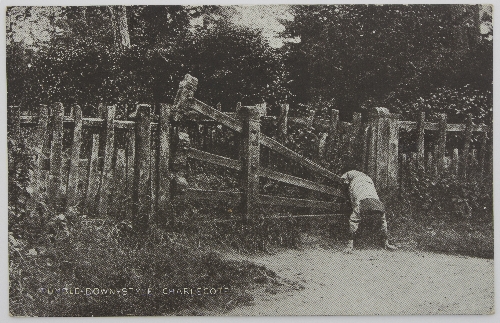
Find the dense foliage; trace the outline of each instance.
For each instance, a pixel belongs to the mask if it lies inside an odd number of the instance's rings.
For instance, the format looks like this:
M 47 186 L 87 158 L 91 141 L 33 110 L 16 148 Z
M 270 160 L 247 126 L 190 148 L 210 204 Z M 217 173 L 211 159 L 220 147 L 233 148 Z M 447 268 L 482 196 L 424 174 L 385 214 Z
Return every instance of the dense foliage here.
M 466 85 L 491 97 L 492 82 L 492 43 L 489 33 L 480 34 L 480 25 L 491 20 L 491 15 L 479 12 L 480 6 L 450 5 L 322 5 L 318 6 L 294 6 L 295 19 L 287 24 L 286 34 L 300 38 L 301 42 L 289 44 L 289 62 L 298 68 L 291 69 L 292 89 L 298 103 L 321 98 L 325 100 L 334 99 L 336 108 L 347 114 L 365 107 L 384 106 L 396 100 L 411 102 L 435 92 L 437 88 L 449 87 L 451 91 L 460 90 Z
M 128 31 L 131 41 L 131 47 L 118 46 L 112 32 L 113 20 L 106 7 L 64 7 L 55 9 L 27 8 L 11 8 L 9 14 L 15 27 L 8 34 L 9 45 L 7 53 L 8 69 L 8 96 L 9 104 L 35 105 L 41 103 L 59 102 L 97 105 L 101 102 L 108 104 L 126 104 L 172 102 L 180 81 L 187 72 L 200 79 L 198 96 L 213 104 L 221 102 L 226 106 L 234 107 L 236 103 L 255 104 L 266 100 L 271 101 L 282 100 L 284 91 L 279 83 L 283 68 L 279 54 L 265 43 L 259 31 L 232 25 L 223 20 L 212 20 L 202 25 L 191 24 L 192 20 L 204 14 L 210 17 L 210 8 L 203 7 L 161 6 L 128 6 Z M 25 38 L 15 38 L 25 25 L 37 23 L 51 35 L 46 39 L 33 38 L 29 47 Z M 39 21 L 48 16 L 52 21 L 44 25 Z

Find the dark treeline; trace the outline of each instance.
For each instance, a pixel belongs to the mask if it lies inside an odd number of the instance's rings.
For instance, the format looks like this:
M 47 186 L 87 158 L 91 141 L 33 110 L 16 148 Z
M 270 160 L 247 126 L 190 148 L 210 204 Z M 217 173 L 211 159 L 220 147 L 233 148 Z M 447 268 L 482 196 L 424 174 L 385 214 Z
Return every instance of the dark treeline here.
M 232 23 L 236 8 L 213 6 L 138 6 L 60 7 L 12 7 L 8 9 L 7 50 L 8 104 L 34 105 L 59 101 L 67 104 L 96 105 L 100 102 L 108 104 L 123 104 L 171 102 L 183 75 L 189 72 L 200 80 L 197 97 L 211 104 L 221 103 L 224 110 L 232 109 L 238 101 L 246 105 L 267 102 L 272 111 L 277 103 L 289 102 L 293 109 L 306 109 L 300 103 L 316 108 L 340 110 L 342 119 L 349 119 L 353 111 L 360 111 L 373 106 L 384 106 L 395 112 L 411 114 L 418 110 L 429 112 L 448 112 L 460 119 L 464 113 L 471 112 L 483 122 L 490 122 L 492 105 L 492 46 L 491 7 L 476 5 L 324 5 L 312 6 L 299 5 L 289 7 L 294 19 L 283 20 L 285 45 L 279 48 L 270 47 L 261 31 Z

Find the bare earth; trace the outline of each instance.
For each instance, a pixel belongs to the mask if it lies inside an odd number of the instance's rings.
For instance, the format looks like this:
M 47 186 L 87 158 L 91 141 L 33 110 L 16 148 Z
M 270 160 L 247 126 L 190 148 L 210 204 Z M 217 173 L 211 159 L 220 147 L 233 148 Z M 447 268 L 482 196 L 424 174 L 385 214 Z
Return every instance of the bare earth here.
M 255 301 L 253 305 L 238 307 L 223 315 L 235 316 L 242 315 L 374 315 L 443 314 L 488 314 L 494 312 L 494 279 L 493 260 L 413 251 L 356 250 L 352 255 L 346 255 L 336 250 L 315 247 L 302 250 L 287 250 L 274 255 L 265 255 L 244 257 L 238 255 L 233 257 L 247 260 L 267 267 L 283 278 L 300 283 L 305 289 L 274 293 L 262 291 L 253 291 Z

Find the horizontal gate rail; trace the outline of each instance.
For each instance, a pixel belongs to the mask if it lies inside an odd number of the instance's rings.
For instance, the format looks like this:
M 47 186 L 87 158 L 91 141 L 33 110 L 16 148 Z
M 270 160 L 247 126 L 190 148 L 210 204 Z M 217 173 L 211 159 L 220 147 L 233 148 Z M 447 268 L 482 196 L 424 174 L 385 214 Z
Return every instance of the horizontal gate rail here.
M 260 176 L 275 180 L 289 184 L 309 189 L 336 196 L 343 196 L 342 191 L 331 187 L 298 177 L 286 174 L 267 168 L 260 167 L 257 172 L 259 176 Z
M 259 200 L 260 204 L 271 205 L 291 206 L 300 207 L 326 208 L 329 208 L 333 210 L 338 210 L 342 204 L 339 203 L 305 199 L 293 198 L 277 196 L 265 195 L 259 194 Z
M 261 135 L 260 143 L 267 147 L 280 153 L 288 157 L 302 165 L 308 167 L 309 169 L 317 172 L 321 175 L 337 182 L 341 181 L 338 175 L 329 171 L 318 164 L 306 158 L 292 150 L 284 146 L 277 141 L 265 135 Z
M 446 131 L 453 132 L 462 132 L 466 130 L 466 124 L 446 124 Z M 412 130 L 417 129 L 417 122 L 413 121 L 398 121 L 399 127 L 406 130 Z M 472 132 L 490 132 L 492 129 L 484 124 L 480 124 L 478 125 L 473 125 Z M 436 131 L 439 130 L 439 123 L 435 122 L 424 122 L 424 130 L 432 130 Z
M 105 119 L 101 118 L 93 118 L 84 117 L 82 120 L 82 127 L 105 127 L 106 123 Z M 116 129 L 134 130 L 136 126 L 136 121 L 120 120 L 114 120 L 113 122 L 115 130 Z M 21 124 L 26 125 L 34 125 L 38 124 L 39 116 L 21 116 L 20 119 Z M 64 124 L 73 124 L 76 120 L 72 117 L 66 116 L 62 119 Z M 158 126 L 158 122 L 151 122 L 151 130 L 157 130 Z
M 242 133 L 242 126 L 240 121 L 219 111 L 216 109 L 194 98 L 190 98 L 192 99 L 187 100 L 183 108 L 191 109 L 221 123 L 231 129 L 238 132 Z
M 304 218 L 330 217 L 334 217 L 345 216 L 345 213 L 336 213 L 318 214 L 314 214 L 284 215 L 280 213 L 278 214 L 273 214 L 265 216 L 261 216 L 255 217 L 255 220 L 266 220 L 281 219 Z M 242 218 L 238 217 L 233 217 L 228 219 L 201 219 L 196 222 L 203 223 L 224 223 L 238 221 L 242 221 Z
M 213 154 L 200 150 L 191 147 L 187 149 L 186 153 L 188 157 L 199 160 L 226 167 L 238 170 L 241 170 L 241 162 L 237 160 L 217 155 Z
M 191 201 L 194 200 L 215 200 L 213 199 L 235 200 L 240 199 L 242 194 L 240 191 L 221 191 L 213 190 L 191 189 L 187 189 L 180 194 L 175 197 L 178 199 Z

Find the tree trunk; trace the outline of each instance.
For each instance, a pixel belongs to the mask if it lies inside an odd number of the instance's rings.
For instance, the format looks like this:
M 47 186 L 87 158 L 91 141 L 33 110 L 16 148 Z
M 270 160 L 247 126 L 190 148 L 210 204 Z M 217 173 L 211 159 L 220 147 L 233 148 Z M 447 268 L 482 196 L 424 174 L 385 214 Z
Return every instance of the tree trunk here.
M 130 37 L 128 29 L 128 25 L 126 13 L 126 6 L 107 6 L 110 13 L 111 25 L 113 32 L 115 44 L 115 47 L 120 49 L 129 48 L 131 47 L 130 41 Z

